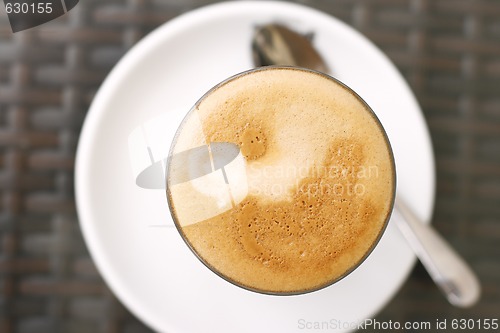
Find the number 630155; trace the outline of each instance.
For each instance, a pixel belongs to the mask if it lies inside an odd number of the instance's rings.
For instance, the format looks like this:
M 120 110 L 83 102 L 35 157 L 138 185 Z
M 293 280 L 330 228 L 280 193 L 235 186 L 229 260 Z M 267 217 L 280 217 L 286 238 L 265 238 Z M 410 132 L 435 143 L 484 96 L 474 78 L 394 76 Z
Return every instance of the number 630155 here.
M 30 13 L 31 14 L 41 14 L 45 13 L 49 14 L 52 13 L 52 3 L 49 2 L 45 3 L 27 3 L 18 2 L 14 3 L 6 3 L 5 8 L 7 14 L 15 13 L 13 14 L 19 14 L 21 13 L 26 14 Z

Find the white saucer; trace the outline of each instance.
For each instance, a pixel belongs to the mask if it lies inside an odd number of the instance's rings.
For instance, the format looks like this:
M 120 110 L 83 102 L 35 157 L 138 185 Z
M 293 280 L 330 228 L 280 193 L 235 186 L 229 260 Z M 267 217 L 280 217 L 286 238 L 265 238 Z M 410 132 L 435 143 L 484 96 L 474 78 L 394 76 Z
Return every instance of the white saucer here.
M 162 332 L 302 332 L 317 325 L 336 332 L 347 331 L 366 318 L 372 318 L 393 296 L 407 277 L 415 261 L 415 257 L 392 222 L 377 248 L 359 268 L 339 283 L 317 292 L 299 296 L 266 296 L 244 290 L 227 283 L 200 263 L 183 242 L 171 222 L 164 191 L 143 189 L 135 185 L 128 154 L 127 139 L 133 129 L 150 119 L 168 112 L 171 121 L 165 130 L 173 135 L 181 119 L 202 94 L 221 80 L 251 67 L 250 39 L 253 27 L 258 24 L 278 21 L 303 32 L 315 32 L 314 43 L 327 60 L 336 77 L 358 92 L 375 111 L 388 133 L 395 154 L 398 177 L 398 190 L 423 220 L 429 221 L 434 200 L 434 161 L 428 132 L 420 109 L 405 81 L 391 63 L 374 45 L 344 23 L 317 11 L 298 5 L 281 2 L 249 2 L 240 1 L 214 5 L 185 14 L 160 27 L 135 46 L 113 70 L 100 89 L 87 116 L 79 143 L 76 167 L 76 199 L 82 230 L 92 256 L 100 272 L 113 291 L 127 307 L 153 329 Z M 171 142 L 164 142 L 165 157 Z

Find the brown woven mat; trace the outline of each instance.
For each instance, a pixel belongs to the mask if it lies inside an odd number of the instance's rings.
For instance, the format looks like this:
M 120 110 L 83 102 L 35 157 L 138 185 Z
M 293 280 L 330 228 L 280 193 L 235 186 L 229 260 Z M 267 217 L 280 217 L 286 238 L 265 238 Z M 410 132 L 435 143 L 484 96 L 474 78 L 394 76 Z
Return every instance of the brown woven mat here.
M 160 24 L 186 11 L 215 1 L 203 0 L 127 0 L 82 0 L 70 13 L 40 27 L 12 35 L 5 12 L 0 9 L 0 333 L 150 332 L 148 328 L 125 309 L 104 284 L 90 258 L 80 232 L 75 207 L 73 186 L 75 150 L 82 123 L 94 94 L 111 68 L 135 42 Z M 401 290 L 376 318 L 381 321 L 434 321 L 439 320 L 500 318 L 500 0 L 366 0 L 304 0 L 299 2 L 332 14 L 358 29 L 388 54 L 411 85 L 424 111 L 432 136 L 437 162 L 437 198 L 433 224 L 471 264 L 480 277 L 484 292 L 480 303 L 470 309 L 459 310 L 447 304 L 422 267 L 418 265 Z

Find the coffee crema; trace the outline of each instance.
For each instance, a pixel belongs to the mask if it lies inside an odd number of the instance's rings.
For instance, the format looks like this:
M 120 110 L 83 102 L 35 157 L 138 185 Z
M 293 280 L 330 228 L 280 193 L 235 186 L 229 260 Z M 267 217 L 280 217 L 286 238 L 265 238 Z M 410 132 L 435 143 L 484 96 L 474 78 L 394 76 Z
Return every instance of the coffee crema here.
M 344 277 L 364 260 L 381 237 L 392 210 L 395 187 L 395 172 L 391 149 L 383 128 L 369 107 L 350 89 L 328 76 L 309 70 L 284 67 L 267 67 L 240 74 L 221 83 L 205 95 L 188 114 L 178 130 L 171 149 L 171 156 L 199 146 L 211 147 L 211 143 L 234 143 L 239 149 L 238 156 L 223 168 L 218 168 L 213 161 L 203 162 L 194 157 L 179 165 L 186 174 L 208 162 L 213 172 L 180 184 L 171 184 L 173 170 L 167 173 L 167 195 L 175 223 L 187 244 L 208 267 L 227 280 L 250 290 L 274 294 L 296 294 L 319 289 Z

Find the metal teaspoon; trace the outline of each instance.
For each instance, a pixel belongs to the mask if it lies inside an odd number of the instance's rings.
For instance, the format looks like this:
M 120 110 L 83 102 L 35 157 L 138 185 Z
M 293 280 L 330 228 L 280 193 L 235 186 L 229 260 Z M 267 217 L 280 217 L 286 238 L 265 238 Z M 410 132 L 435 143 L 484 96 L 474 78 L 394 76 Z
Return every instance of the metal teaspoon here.
M 473 305 L 478 301 L 481 291 L 478 279 L 468 265 L 437 231 L 430 225 L 422 222 L 400 196 L 396 194 L 394 213 L 401 215 L 394 221 L 405 238 L 432 278 L 451 304 L 458 307 L 468 307 Z M 312 69 L 328 74 L 330 71 L 324 60 L 311 43 L 312 35 L 302 35 L 280 24 L 269 24 L 262 26 L 256 27 L 252 41 L 252 51 L 255 66 L 279 65 L 296 66 Z

